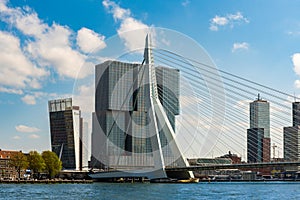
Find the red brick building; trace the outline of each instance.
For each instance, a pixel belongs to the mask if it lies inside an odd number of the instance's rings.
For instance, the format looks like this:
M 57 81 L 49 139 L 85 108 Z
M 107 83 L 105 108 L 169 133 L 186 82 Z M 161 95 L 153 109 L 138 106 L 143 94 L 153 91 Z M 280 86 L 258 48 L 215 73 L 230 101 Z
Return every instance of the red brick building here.
M 21 151 L 15 151 L 1 150 L 0 148 L 0 180 L 13 180 L 17 178 L 18 176 L 17 169 L 16 171 L 15 167 L 11 167 L 9 164 L 10 161 L 13 156 L 20 152 Z M 25 172 L 26 171 L 21 171 L 21 175 L 23 175 Z

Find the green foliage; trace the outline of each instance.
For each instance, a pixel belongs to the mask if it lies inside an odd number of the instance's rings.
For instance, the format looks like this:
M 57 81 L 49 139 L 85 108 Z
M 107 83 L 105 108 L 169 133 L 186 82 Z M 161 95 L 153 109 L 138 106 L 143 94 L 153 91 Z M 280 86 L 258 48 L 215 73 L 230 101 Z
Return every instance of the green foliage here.
M 11 157 L 10 162 L 10 166 L 15 167 L 18 173 L 18 176 L 20 180 L 20 173 L 22 169 L 26 169 L 27 168 L 29 164 L 27 158 L 22 152 L 19 152 L 17 153 Z
M 59 173 L 62 168 L 62 163 L 59 159 L 58 157 L 54 152 L 50 151 L 45 151 L 42 153 L 42 157 L 44 160 L 45 164 L 45 168 L 49 174 L 50 178 L 52 178 L 57 174 Z
M 34 174 L 42 172 L 45 168 L 46 167 L 45 162 L 42 156 L 36 151 L 30 151 L 29 154 L 28 159 L 29 163 L 29 167 L 33 172 Z

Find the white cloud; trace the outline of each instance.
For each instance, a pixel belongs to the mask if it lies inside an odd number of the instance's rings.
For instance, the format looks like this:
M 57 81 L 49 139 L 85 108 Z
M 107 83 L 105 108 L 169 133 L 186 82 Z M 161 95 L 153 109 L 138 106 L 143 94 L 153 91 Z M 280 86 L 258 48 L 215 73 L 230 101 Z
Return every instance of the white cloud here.
M 19 136 L 14 136 L 13 139 L 18 140 L 22 138 Z
M 40 20 L 37 13 L 28 7 L 19 7 L 13 8 L 7 6 L 7 1 L 0 1 L 0 20 L 5 22 L 13 28 L 17 29 L 22 33 L 25 40 L 24 47 L 20 49 L 20 43 L 18 38 L 14 37 L 10 37 L 9 40 L 12 45 L 19 47 L 18 51 L 15 47 L 12 52 L 17 53 L 19 61 L 23 64 L 18 63 L 14 64 L 22 67 L 19 68 L 26 69 L 35 68 L 35 70 L 26 70 L 31 72 L 30 75 L 40 73 L 39 76 L 32 78 L 32 80 L 28 80 L 28 76 L 21 76 L 21 79 L 11 79 L 16 82 L 14 83 L 9 82 L 8 84 L 14 84 L 20 86 L 25 87 L 26 83 L 30 83 L 29 86 L 33 88 L 39 88 L 42 86 L 39 82 L 41 76 L 49 75 L 45 69 L 53 68 L 61 77 L 76 78 L 83 78 L 88 75 L 83 73 L 78 73 L 86 58 L 86 56 L 75 49 L 73 39 L 77 38 L 76 35 L 69 27 L 60 25 L 55 23 L 49 25 Z M 18 76 L 13 70 L 5 72 Z M 8 41 L 1 39 L 2 43 Z M 2 65 L 2 60 L 0 57 L 0 64 Z M 29 61 L 34 59 L 34 63 Z M 0 56 L 7 54 L 1 53 Z M 0 80 L 2 82 L 1 77 Z
M 86 74 L 80 73 L 79 75 L 78 73 L 81 67 L 85 61 L 85 56 L 81 54 L 81 53 L 77 51 L 72 49 L 70 39 L 72 32 L 68 27 L 63 26 L 56 24 L 54 24 L 46 30 L 42 35 L 37 36 L 36 40 L 28 43 L 27 47 L 27 51 L 38 61 L 39 65 L 46 67 L 54 67 L 59 75 L 63 77 L 78 78 L 82 78 L 86 77 Z
M 300 89 L 300 80 L 295 80 L 294 85 L 296 88 Z
M 119 5 L 112 1 L 108 0 L 105 0 L 102 2 L 104 6 L 108 11 L 108 12 L 113 14 L 114 19 L 116 22 L 120 22 L 120 26 L 118 30 L 117 31 L 119 35 L 125 42 L 126 47 L 130 50 L 136 50 L 144 46 L 144 39 L 146 35 L 148 32 L 149 26 L 148 26 L 140 21 L 132 17 L 131 14 L 130 10 L 121 8 Z
M 300 75 L 300 53 L 296 53 L 292 55 L 292 60 L 294 68 L 295 73 L 298 75 Z
M 131 13 L 129 9 L 124 9 L 122 8 L 114 2 L 109 0 L 104 0 L 102 3 L 105 8 L 108 9 L 109 12 L 112 13 L 115 20 L 122 20 L 122 19 L 130 17 Z
M 28 137 L 32 139 L 36 139 L 40 138 L 40 136 L 36 134 L 32 134 L 28 136 Z
M 41 130 L 35 127 L 31 127 L 24 125 L 19 125 L 15 127 L 18 132 L 29 133 L 38 132 Z
M 14 89 L 3 87 L 0 86 L 0 92 L 2 92 L 12 94 L 19 94 L 19 95 L 23 94 L 23 91 L 19 89 Z
M 234 52 L 238 50 L 248 50 L 249 48 L 249 44 L 245 42 L 241 42 L 243 43 L 234 43 L 232 48 L 232 52 Z
M 187 7 L 190 3 L 190 1 L 189 0 L 185 0 L 181 3 L 183 7 Z
M 29 94 L 26 95 L 20 99 L 23 101 L 23 102 L 29 105 L 35 105 L 36 103 L 36 101 L 35 96 L 31 95 L 27 95 Z
M 77 44 L 83 52 L 87 53 L 91 52 L 96 49 L 102 49 L 106 47 L 106 45 L 104 41 L 105 37 L 96 33 L 93 31 L 84 27 L 77 32 L 77 36 L 76 41 L 77 39 Z
M 220 16 L 216 15 L 215 17 L 210 20 L 210 30 L 214 31 L 218 31 L 219 29 L 219 27 L 224 27 L 228 25 L 230 25 L 232 27 L 235 25 L 233 24 L 242 23 L 249 23 L 249 20 L 243 16 L 241 12 L 237 12 L 236 14 L 229 14 L 225 16 Z
M 30 82 L 34 80 L 38 83 L 40 78 L 48 75 L 48 72 L 44 69 L 35 66 L 24 54 L 20 46 L 20 40 L 16 37 L 6 32 L 0 31 L 0 49 L 1 47 L 0 56 L 0 62 L 1 66 L 0 71 L 0 85 L 18 88 L 24 88 L 27 86 L 31 86 Z
M 34 105 L 39 101 L 42 99 L 47 100 L 57 98 L 67 98 L 73 95 L 71 94 L 65 94 L 49 93 L 37 91 L 33 92 L 29 92 L 24 96 L 21 99 L 23 102 L 29 105 Z

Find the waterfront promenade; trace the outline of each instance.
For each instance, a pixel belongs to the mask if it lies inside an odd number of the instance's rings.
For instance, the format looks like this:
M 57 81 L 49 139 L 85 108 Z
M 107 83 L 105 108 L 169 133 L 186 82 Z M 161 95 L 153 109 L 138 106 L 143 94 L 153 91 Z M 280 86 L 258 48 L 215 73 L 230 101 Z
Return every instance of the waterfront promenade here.
M 52 180 L 46 179 L 48 180 L 0 180 L 0 185 L 1 183 L 4 184 L 65 184 L 69 183 L 73 184 L 77 183 L 78 184 L 88 184 L 93 183 L 93 180 L 74 180 L 56 179 L 50 179 Z

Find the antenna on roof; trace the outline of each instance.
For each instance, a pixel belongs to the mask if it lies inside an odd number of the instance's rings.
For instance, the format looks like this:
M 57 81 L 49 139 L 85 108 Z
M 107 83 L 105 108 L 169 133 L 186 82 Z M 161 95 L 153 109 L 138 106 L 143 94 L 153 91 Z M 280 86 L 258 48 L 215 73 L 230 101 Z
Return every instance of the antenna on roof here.
M 296 102 L 296 96 L 294 91 L 294 102 Z
M 258 93 L 258 100 L 262 100 L 260 98 L 260 93 Z

